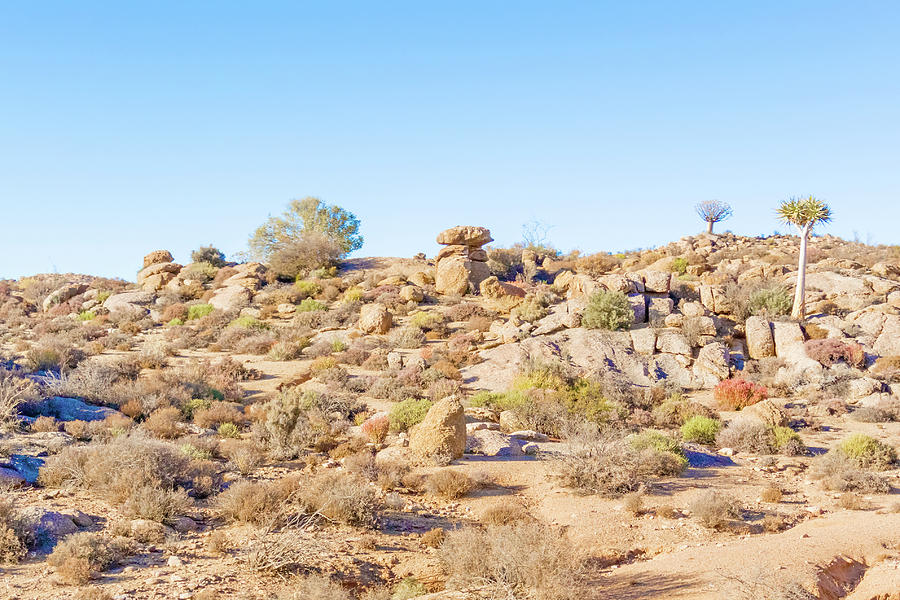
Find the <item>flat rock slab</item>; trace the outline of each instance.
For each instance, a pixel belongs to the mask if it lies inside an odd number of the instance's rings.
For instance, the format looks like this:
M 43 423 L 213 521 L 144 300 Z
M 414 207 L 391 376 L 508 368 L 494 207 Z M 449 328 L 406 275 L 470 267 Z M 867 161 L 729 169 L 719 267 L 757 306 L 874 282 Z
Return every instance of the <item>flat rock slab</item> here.
M 119 414 L 116 410 L 106 407 L 89 404 L 77 398 L 55 396 L 31 405 L 29 409 L 38 416 L 50 416 L 62 421 L 72 421 L 76 420 L 89 421 L 96 421 L 103 420 L 109 416 Z

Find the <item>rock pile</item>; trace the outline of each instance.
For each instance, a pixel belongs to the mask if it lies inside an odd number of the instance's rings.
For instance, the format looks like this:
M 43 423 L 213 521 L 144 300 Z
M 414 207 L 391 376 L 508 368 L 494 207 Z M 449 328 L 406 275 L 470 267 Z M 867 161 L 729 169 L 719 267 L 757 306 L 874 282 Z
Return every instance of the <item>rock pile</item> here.
M 440 233 L 437 237 L 437 243 L 445 246 L 438 254 L 436 260 L 437 267 L 435 282 L 436 291 L 441 294 L 454 295 L 462 295 L 478 289 L 481 282 L 490 276 L 490 271 L 487 265 L 487 253 L 482 247 L 493 240 L 487 227 L 457 226 Z
M 171 253 L 165 250 L 157 250 L 145 256 L 143 260 L 143 268 L 137 273 L 137 283 L 146 291 L 156 291 L 161 289 L 178 275 L 182 268 L 182 265 L 175 263 Z

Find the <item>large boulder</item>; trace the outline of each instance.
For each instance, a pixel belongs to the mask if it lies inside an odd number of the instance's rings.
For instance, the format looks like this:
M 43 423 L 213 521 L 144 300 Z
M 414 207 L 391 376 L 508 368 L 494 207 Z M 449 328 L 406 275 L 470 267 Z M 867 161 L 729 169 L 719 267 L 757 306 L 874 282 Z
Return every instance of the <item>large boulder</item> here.
M 479 287 L 481 294 L 487 301 L 487 303 L 491 309 L 500 312 L 508 312 L 513 308 L 519 305 L 524 299 L 526 295 L 525 291 L 520 287 L 507 283 L 499 281 L 496 276 L 491 276 L 480 282 Z
M 484 262 L 469 260 L 463 257 L 454 256 L 442 260 L 438 263 L 435 284 L 435 288 L 438 293 L 448 295 L 462 295 L 472 290 L 479 289 L 480 283 L 490 276 L 490 270 Z
M 411 452 L 420 458 L 439 457 L 450 459 L 456 459 L 462 457 L 466 448 L 466 427 L 464 409 L 458 398 L 453 395 L 435 403 L 429 410 L 423 421 L 412 428 L 409 437 L 409 447 Z
M 109 416 L 122 414 L 111 408 L 90 404 L 78 398 L 54 396 L 35 403 L 28 403 L 26 410 L 32 416 L 49 416 L 61 421 L 96 421 L 103 420 Z
M 42 304 L 42 309 L 46 312 L 52 307 L 67 301 L 76 296 L 85 292 L 88 288 L 88 284 L 70 283 L 59 288 L 50 293 L 44 300 Z
M 756 316 L 752 316 L 747 319 L 745 326 L 745 332 L 748 350 L 750 358 L 757 359 L 775 356 L 775 343 L 772 330 L 772 325 L 769 321 L 762 317 Z
M 213 296 L 209 299 L 208 303 L 217 309 L 227 312 L 241 309 L 249 305 L 252 298 L 252 292 L 248 288 L 241 285 L 229 285 L 218 289 L 214 292 Z
M 366 334 L 383 334 L 388 332 L 392 325 L 392 315 L 384 305 L 376 303 L 364 304 L 361 308 L 357 328 L 362 332 Z
M 781 321 L 777 321 L 773 323 L 773 335 L 776 356 L 780 358 L 791 358 L 795 359 L 806 358 L 804 346 L 805 336 L 799 324 L 795 322 Z
M 651 293 L 659 293 L 668 294 L 670 290 L 671 280 L 672 275 L 671 272 L 656 271 L 651 270 L 644 272 L 644 284 L 646 292 Z
M 415 285 L 406 285 L 401 288 L 399 293 L 400 297 L 408 302 L 413 302 L 417 303 L 420 302 L 424 299 L 424 293 L 422 289 Z
M 168 263 L 173 262 L 174 258 L 170 252 L 166 250 L 158 250 L 150 253 L 144 257 L 142 269 L 144 269 L 152 265 L 160 263 Z
M 645 296 L 640 293 L 632 293 L 627 296 L 627 298 L 634 314 L 634 323 L 644 323 L 648 321 L 647 301 Z
M 137 282 L 143 289 L 153 291 L 160 289 L 175 278 L 182 268 L 182 265 L 172 262 L 162 262 L 149 265 L 137 273 Z
M 657 334 L 655 329 L 648 326 L 636 328 L 630 330 L 630 334 L 635 351 L 639 354 L 647 356 L 652 355 L 656 349 Z
M 672 314 L 674 307 L 674 303 L 673 299 L 667 296 L 650 296 L 648 299 L 648 319 L 650 323 L 657 325 L 662 323 L 667 315 Z
M 147 306 L 154 302 L 156 298 L 152 291 L 131 291 L 112 295 L 105 300 L 103 306 L 112 313 L 119 312 L 140 311 L 147 312 Z
M 892 315 L 886 315 L 884 321 L 880 334 L 874 343 L 873 350 L 878 354 L 882 356 L 893 356 L 900 355 L 900 316 Z
M 514 457 L 523 455 L 522 442 L 517 439 L 495 430 L 485 428 L 473 431 L 468 435 L 466 445 L 466 453 L 482 455 L 492 457 Z
M 489 229 L 483 227 L 467 226 L 458 226 L 442 231 L 437 237 L 437 243 L 443 245 L 460 245 L 472 247 L 481 247 L 493 241 Z
M 660 352 L 665 353 L 681 355 L 691 357 L 691 348 L 686 337 L 680 331 L 674 330 L 661 330 L 658 335 L 656 343 L 656 347 Z
M 742 409 L 741 415 L 746 418 L 752 418 L 757 420 L 768 426 L 783 426 L 787 424 L 788 420 L 786 413 L 771 400 L 764 400 Z
M 704 387 L 713 387 L 721 381 L 729 377 L 730 371 L 730 355 L 729 350 L 725 344 L 721 342 L 713 342 L 701 348 L 695 361 L 693 367 L 693 373 L 699 382 Z

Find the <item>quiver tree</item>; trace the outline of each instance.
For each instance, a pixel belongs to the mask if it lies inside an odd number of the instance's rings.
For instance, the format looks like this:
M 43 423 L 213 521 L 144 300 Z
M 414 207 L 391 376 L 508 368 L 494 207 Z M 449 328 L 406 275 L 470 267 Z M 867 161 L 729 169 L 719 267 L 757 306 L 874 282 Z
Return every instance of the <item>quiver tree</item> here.
M 723 221 L 731 217 L 733 213 L 729 204 L 718 200 L 709 200 L 698 203 L 695 208 L 697 213 L 707 224 L 707 232 L 712 234 L 714 224 L 718 222 Z
M 791 317 L 797 319 L 803 319 L 805 315 L 805 285 L 807 258 L 807 248 L 809 236 L 816 225 L 827 223 L 831 220 L 831 209 L 822 201 L 810 196 L 804 198 L 792 198 L 783 202 L 776 211 L 779 219 L 785 223 L 794 225 L 798 230 L 800 238 L 800 247 L 798 265 L 798 274 Z

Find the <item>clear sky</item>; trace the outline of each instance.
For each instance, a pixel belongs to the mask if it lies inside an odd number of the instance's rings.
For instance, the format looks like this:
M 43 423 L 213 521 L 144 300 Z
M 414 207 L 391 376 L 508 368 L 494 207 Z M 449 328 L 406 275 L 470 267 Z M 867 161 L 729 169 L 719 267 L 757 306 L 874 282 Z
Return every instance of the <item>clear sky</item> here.
M 562 250 L 615 251 L 663 244 L 703 228 L 691 208 L 698 200 L 719 199 L 733 204 L 735 216 L 725 227 L 744 234 L 770 233 L 778 227 L 772 209 L 791 195 L 813 194 L 831 203 L 836 220 L 824 231 L 879 243 L 900 243 L 900 3 L 811 1 L 681 2 L 372 1 L 362 2 L 0 1 L 0 278 L 57 270 L 133 278 L 145 252 L 165 247 L 184 263 L 197 245 L 213 243 L 230 255 L 245 248 L 250 231 L 293 198 L 313 195 L 357 213 L 367 242 L 359 255 L 434 255 L 437 231 L 458 224 L 485 225 L 502 245 L 519 241 L 523 223 L 536 219 L 549 224 L 551 241 Z

